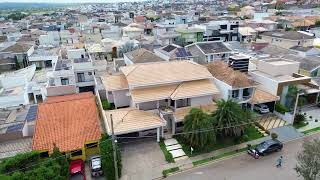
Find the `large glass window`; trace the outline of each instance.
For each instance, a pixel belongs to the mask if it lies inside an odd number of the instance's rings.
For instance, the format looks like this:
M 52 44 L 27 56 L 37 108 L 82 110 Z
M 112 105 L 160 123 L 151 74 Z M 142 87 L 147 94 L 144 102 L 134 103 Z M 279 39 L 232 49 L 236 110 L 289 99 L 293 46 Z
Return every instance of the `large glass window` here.
M 238 98 L 239 96 L 239 90 L 233 90 L 232 93 L 232 98 Z
M 69 79 L 67 78 L 61 78 L 61 84 L 64 85 L 69 85 Z
M 79 82 L 85 82 L 85 78 L 84 73 L 77 73 L 78 81 Z

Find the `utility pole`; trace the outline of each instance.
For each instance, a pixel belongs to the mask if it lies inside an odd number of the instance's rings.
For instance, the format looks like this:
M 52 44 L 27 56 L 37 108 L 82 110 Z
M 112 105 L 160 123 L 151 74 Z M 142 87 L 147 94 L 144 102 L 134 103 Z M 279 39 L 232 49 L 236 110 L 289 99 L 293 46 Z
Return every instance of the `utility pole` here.
M 117 159 L 116 153 L 115 138 L 114 132 L 113 121 L 112 114 L 110 115 L 111 123 L 112 136 L 112 140 L 113 156 L 114 163 L 115 173 L 115 179 L 118 180 L 118 174 Z

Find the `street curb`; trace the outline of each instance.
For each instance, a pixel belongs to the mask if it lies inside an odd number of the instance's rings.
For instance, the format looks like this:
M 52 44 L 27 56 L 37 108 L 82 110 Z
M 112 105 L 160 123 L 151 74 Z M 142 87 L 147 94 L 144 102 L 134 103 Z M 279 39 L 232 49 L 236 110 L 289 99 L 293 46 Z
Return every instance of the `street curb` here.
M 171 176 L 172 176 L 185 172 L 187 172 L 194 169 L 206 166 L 223 161 L 224 160 L 230 159 L 246 153 L 246 151 L 242 152 L 240 152 L 233 154 L 229 156 L 224 157 L 214 160 L 203 163 L 196 166 L 193 165 L 193 163 L 191 163 L 192 167 L 187 169 L 180 169 L 180 166 L 177 167 L 179 167 L 179 171 L 173 173 L 169 173 L 167 176 L 167 177 Z M 295 141 L 308 137 L 315 135 L 320 133 L 320 131 L 309 134 L 305 135 L 304 135 L 298 138 L 291 139 L 283 142 L 284 144 Z M 156 180 L 165 179 L 166 177 L 160 177 L 153 180 Z

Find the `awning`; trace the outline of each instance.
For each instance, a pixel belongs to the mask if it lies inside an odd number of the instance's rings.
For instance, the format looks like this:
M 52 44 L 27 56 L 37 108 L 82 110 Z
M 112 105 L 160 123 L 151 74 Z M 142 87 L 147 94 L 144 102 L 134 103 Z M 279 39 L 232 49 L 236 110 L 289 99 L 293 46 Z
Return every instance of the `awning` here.
M 124 134 L 137 132 L 147 130 L 153 129 L 165 126 L 166 125 L 166 121 L 160 118 L 160 116 L 152 112 L 145 111 L 139 110 L 135 108 L 122 108 L 124 109 L 119 109 L 107 111 L 105 111 L 106 118 L 105 122 L 107 131 L 111 134 L 111 115 L 112 115 L 114 130 L 115 135 L 119 135 Z
M 269 93 L 265 91 L 258 89 L 257 88 L 254 92 L 253 96 L 250 102 L 252 104 L 258 104 L 277 101 L 281 98 L 278 96 L 276 96 Z

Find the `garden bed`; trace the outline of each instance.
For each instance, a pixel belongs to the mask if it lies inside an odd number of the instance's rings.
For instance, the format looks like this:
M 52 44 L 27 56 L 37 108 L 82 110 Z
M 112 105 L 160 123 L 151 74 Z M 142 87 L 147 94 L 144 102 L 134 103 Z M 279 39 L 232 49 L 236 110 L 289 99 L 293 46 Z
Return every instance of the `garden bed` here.
M 254 126 L 250 126 L 245 129 L 245 131 L 244 135 L 239 138 L 231 137 L 219 137 L 218 135 L 216 142 L 212 144 L 206 145 L 206 148 L 200 149 L 194 149 L 192 153 L 191 154 L 191 150 L 190 146 L 185 143 L 184 138 L 180 135 L 174 136 L 177 140 L 182 146 L 183 151 L 187 154 L 186 155 L 190 157 L 198 155 L 205 153 L 207 153 L 224 148 L 225 148 L 239 144 L 257 139 L 264 137 Z
M 162 138 L 159 143 L 159 145 L 165 157 L 165 159 L 168 163 L 172 163 L 175 162 L 173 157 L 171 153 L 166 149 L 166 144 L 165 146 L 164 141 Z

